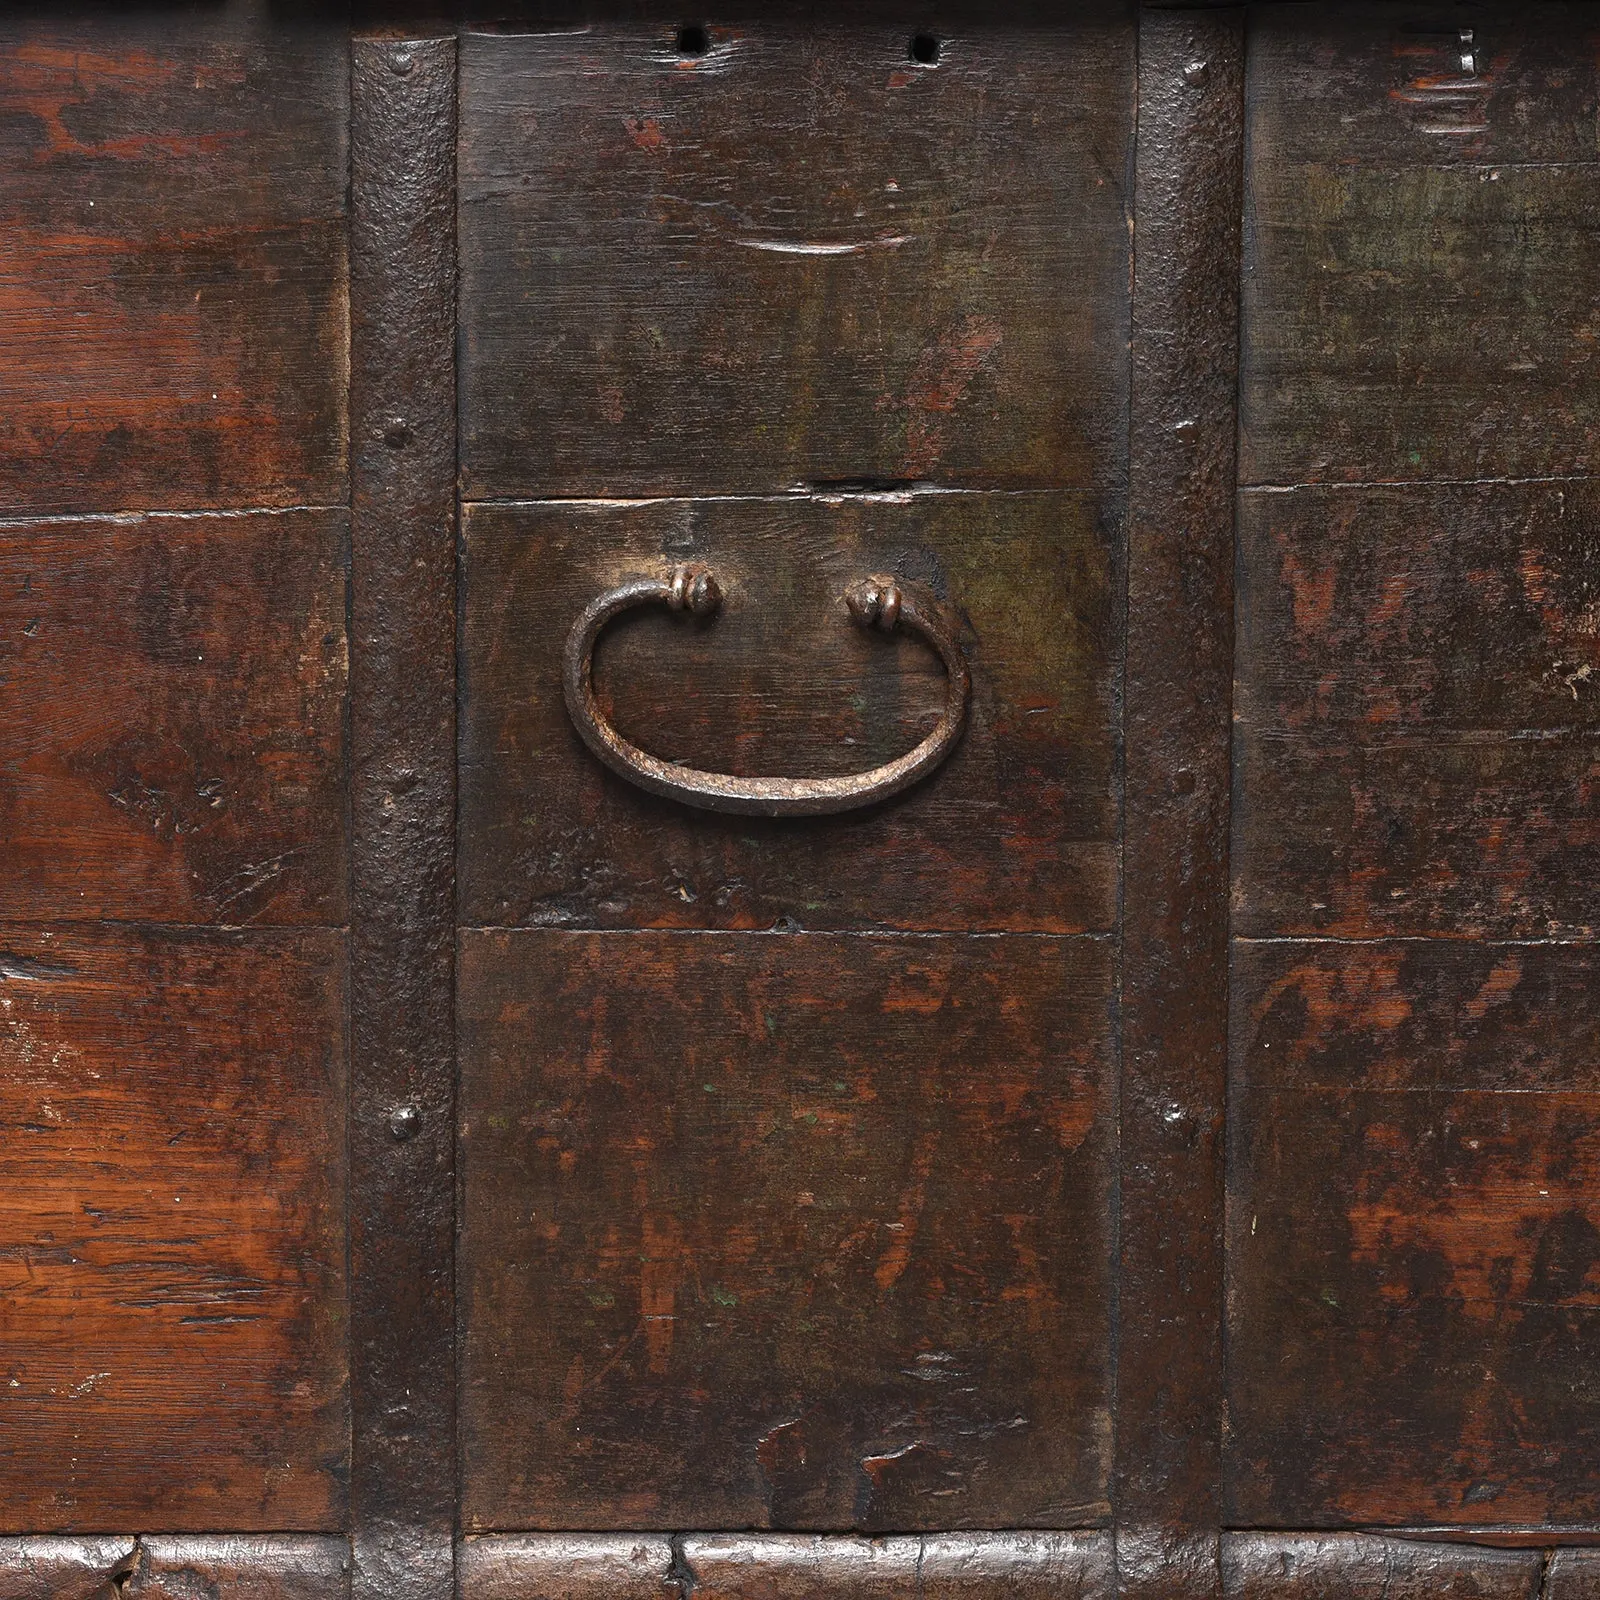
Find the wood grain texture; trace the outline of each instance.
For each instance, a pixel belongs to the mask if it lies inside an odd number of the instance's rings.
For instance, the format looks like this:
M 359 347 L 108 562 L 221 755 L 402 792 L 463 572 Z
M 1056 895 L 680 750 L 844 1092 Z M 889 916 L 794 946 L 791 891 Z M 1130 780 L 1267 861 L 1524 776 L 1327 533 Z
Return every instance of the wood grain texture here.
M 1600 324 L 1600 165 L 1596 159 L 1597 84 L 1591 13 L 1584 5 L 1490 6 L 1432 17 L 1369 3 L 1326 8 L 1263 6 L 1254 11 L 1248 90 L 1250 201 L 1246 216 L 1241 472 L 1246 483 L 1473 478 L 1581 473 L 1594 469 L 1600 410 L 1591 367 Z M 1459 27 L 1476 28 L 1472 72 L 1463 71 Z
M 1600 493 L 1592 483 L 1557 484 L 1371 487 L 1246 494 L 1241 497 L 1238 686 L 1237 926 L 1246 933 L 1535 937 L 1600 933 L 1600 679 Z
M 1123 838 L 1116 1513 L 1118 1594 L 1146 1600 L 1216 1596 L 1220 1587 L 1216 1535 L 1220 1513 L 1223 1150 L 1228 985 L 1229 827 L 1239 235 L 1244 13 L 1140 14 L 1126 675 L 1123 698 L 1124 793 Z
M 0 933 L 0 1111 L 6 1136 L 0 1160 L 0 1344 L 5 1351 L 0 1497 L 5 1532 L 116 1528 L 319 1530 L 341 1526 L 349 1436 L 345 1393 L 343 940 L 330 932 L 228 934 L 7 926 Z
M 1423 1523 L 1531 1527 L 1594 1524 L 1600 1512 L 1593 1462 L 1600 1443 L 1600 1076 L 1600 952 L 1590 946 L 1462 944 L 1415 940 L 1359 946 L 1280 941 L 1240 944 L 1235 959 L 1231 1133 L 1228 1517 L 1242 1524 Z
M 0 877 L 0 916 L 235 924 L 341 923 L 345 916 L 344 771 L 346 516 L 336 512 L 243 515 L 145 516 L 0 524 L 0 708 L 7 730 L 0 756 L 0 829 L 7 869 Z
M 1072 493 L 668 501 L 637 505 L 470 507 L 465 524 L 460 856 L 462 918 L 474 924 L 1077 930 L 1111 928 L 1115 912 L 1116 619 L 1113 605 L 1121 510 Z M 960 747 L 930 780 L 889 804 L 836 818 L 799 821 L 716 817 L 648 796 L 603 769 L 580 743 L 560 698 L 560 651 L 568 628 L 589 601 L 624 575 L 690 557 L 714 563 L 728 591 L 722 616 L 704 628 L 659 611 L 617 622 L 598 643 L 596 682 L 616 727 L 654 754 L 739 773 L 825 774 L 863 770 L 913 747 L 944 701 L 944 669 L 928 646 L 853 627 L 839 598 L 849 580 L 880 569 L 927 583 L 954 605 L 974 678 L 972 715 Z
M 564 31 L 463 35 L 461 181 L 463 480 L 467 497 L 785 488 L 796 483 L 864 479 L 1087 487 L 1120 480 L 1125 453 L 1129 234 L 1125 207 L 1132 120 L 1133 31 L 1127 6 L 1085 4 L 1057 12 L 955 3 L 903 18 L 775 5 L 711 27 L 704 55 L 679 52 L 677 12 L 595 15 Z M 910 37 L 925 28 L 941 41 L 936 65 L 910 59 Z
M 354 1600 L 452 1600 L 455 1526 L 454 1087 L 453 1031 L 455 736 L 455 39 L 358 39 L 353 46 L 352 225 L 352 578 L 351 1215 L 353 1452 L 351 1506 Z
M 1110 1189 L 1113 1173 L 1110 1048 L 1111 951 L 1103 940 L 522 932 L 462 935 L 459 997 L 463 1189 L 461 1251 L 464 1526 L 885 1528 L 1084 1525 L 1107 1517 Z
M 673 1545 L 665 1535 L 614 1533 L 521 1534 L 473 1535 L 460 1541 L 457 1554 L 457 1593 L 460 1600 L 682 1600 L 683 1590 L 675 1573 Z
M 333 503 L 345 498 L 345 213 L 348 59 L 340 20 L 238 0 L 205 8 L 14 7 L 0 24 L 0 344 L 7 376 L 7 404 L 0 425 L 0 500 L 12 508 L 55 511 Z
M 690 1535 L 678 1541 L 680 1566 L 687 1576 L 687 1591 L 710 1600 L 972 1600 L 1107 1600 L 1114 1593 L 1110 1532 L 933 1533 L 876 1539 L 772 1534 Z
M 1229 1600 L 1535 1600 L 1541 1593 L 1542 1553 L 1434 1544 L 1361 1534 L 1239 1531 L 1222 1535 L 1224 1591 Z

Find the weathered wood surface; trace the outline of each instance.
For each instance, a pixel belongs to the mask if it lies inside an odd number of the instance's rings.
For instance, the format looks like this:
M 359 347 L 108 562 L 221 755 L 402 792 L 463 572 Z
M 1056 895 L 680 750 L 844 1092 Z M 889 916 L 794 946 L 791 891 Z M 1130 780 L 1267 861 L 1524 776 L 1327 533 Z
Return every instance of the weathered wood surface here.
M 1534 937 L 1594 935 L 1600 927 L 1600 540 L 1600 493 L 1592 482 L 1310 489 L 1242 496 L 1240 538 L 1238 927 L 1245 933 Z
M 1121 508 L 1084 495 L 1023 493 L 671 501 L 635 505 L 471 507 L 465 523 L 460 906 L 467 923 L 765 928 L 773 926 L 1075 931 L 1109 929 L 1115 917 L 1116 603 Z M 580 743 L 560 697 L 560 652 L 567 630 L 589 600 L 623 576 L 691 558 L 713 563 L 728 592 L 721 616 L 704 627 L 659 611 L 621 620 L 599 641 L 596 682 L 616 727 L 654 754 L 721 770 L 804 775 L 861 771 L 913 747 L 943 705 L 944 669 L 927 645 L 854 627 L 839 598 L 848 581 L 878 569 L 927 582 L 953 605 L 974 676 L 974 705 L 962 743 L 935 776 L 895 802 L 843 817 L 800 822 L 718 817 L 650 797 L 603 769 Z
M 1600 1522 L 1600 1383 L 1600 952 L 1589 946 L 1499 945 L 1412 941 L 1356 946 L 1288 941 L 1240 944 L 1235 959 L 1232 1198 L 1230 1205 L 1230 1520 L 1307 1526 L 1325 1522 L 1580 1525 Z
M 1126 671 L 1122 706 L 1126 769 L 1123 832 L 1118 1328 L 1115 1514 L 1118 1594 L 1146 1599 L 1217 1595 L 1222 1440 L 1223 1140 L 1227 1026 L 1230 774 L 1239 233 L 1244 24 L 1242 11 L 1198 16 L 1142 13 L 1140 18 Z
M 150 516 L 0 523 L 0 830 L 7 870 L 0 877 L 0 916 L 31 919 L 136 919 L 189 923 L 341 923 L 345 916 L 344 723 L 346 676 L 347 518 L 332 511 L 250 515 Z
M 455 1206 L 453 1029 L 455 750 L 455 40 L 448 38 L 358 39 L 354 45 L 352 171 L 352 582 L 351 1184 L 350 1188 L 353 1600 L 453 1600 L 456 1407 L 454 1268 Z
M 1600 330 L 1600 167 L 1596 161 L 1597 72 L 1588 6 L 1535 4 L 1423 15 L 1387 5 L 1260 6 L 1253 13 L 1249 83 L 1249 204 L 1246 215 L 1241 473 L 1245 483 L 1543 476 L 1587 472 L 1599 464 L 1600 390 L 1593 377 L 1593 349 Z M 1474 29 L 1472 72 L 1464 71 L 1459 28 Z
M 1104 940 L 520 932 L 464 933 L 459 988 L 464 1186 L 461 1254 L 463 1519 L 466 1528 L 1081 1526 L 1107 1517 L 1110 1192 L 1115 1157 L 1109 1009 L 1112 953 Z
M 348 59 L 340 20 L 238 0 L 198 9 L 89 7 L 11 8 L 0 22 L 0 357 L 8 377 L 0 435 L 0 504 L 15 509 L 68 511 L 335 503 L 345 498 L 345 214 Z
M 924 22 L 778 6 L 708 30 L 701 55 L 679 49 L 679 14 L 586 16 L 582 26 L 536 33 L 466 33 L 462 40 L 461 252 L 463 323 L 463 477 L 467 498 L 783 489 L 797 483 L 861 479 L 1088 487 L 1119 477 L 1126 450 L 1129 159 L 1134 34 L 1130 8 L 1110 3 L 1041 14 L 1033 7 L 943 6 L 936 64 L 912 60 L 909 41 Z
M 0 1346 L 4 1351 L 0 1453 L 0 1525 L 7 1532 L 116 1528 L 317 1530 L 341 1527 L 348 1446 L 344 1341 L 344 987 L 342 938 L 330 932 L 226 933 L 69 929 L 6 924 L 0 936 Z
M 1544 1591 L 1545 1600 L 1596 1600 L 1600 1595 L 1600 1549 L 1564 1549 L 1554 1553 L 1549 1564 Z
M 1237 1531 L 1222 1534 L 1224 1592 L 1230 1600 L 1538 1600 L 1542 1593 L 1543 1557 L 1538 1550 L 1514 1551 L 1404 1540 L 1352 1533 Z

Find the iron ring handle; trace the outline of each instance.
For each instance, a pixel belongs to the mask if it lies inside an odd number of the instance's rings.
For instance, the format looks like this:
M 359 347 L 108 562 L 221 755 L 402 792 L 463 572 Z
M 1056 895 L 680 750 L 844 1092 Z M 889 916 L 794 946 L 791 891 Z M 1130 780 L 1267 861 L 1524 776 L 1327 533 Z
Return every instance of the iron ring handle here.
M 948 677 L 945 705 L 937 725 L 917 746 L 894 760 L 864 772 L 840 777 L 742 777 L 675 764 L 651 755 L 621 736 L 601 712 L 592 685 L 592 656 L 598 636 L 612 619 L 629 609 L 656 604 L 699 617 L 712 617 L 720 608 L 723 590 L 712 570 L 679 565 L 663 578 L 631 578 L 592 601 L 572 625 L 563 654 L 563 683 L 567 710 L 586 745 L 607 767 L 644 790 L 699 808 L 724 813 L 777 816 L 830 814 L 868 806 L 905 790 L 936 769 L 959 741 L 970 697 L 970 673 L 958 642 L 932 603 L 915 589 L 878 574 L 852 582 L 844 597 L 851 615 L 858 624 L 891 633 L 901 624 L 927 640 L 942 658 Z

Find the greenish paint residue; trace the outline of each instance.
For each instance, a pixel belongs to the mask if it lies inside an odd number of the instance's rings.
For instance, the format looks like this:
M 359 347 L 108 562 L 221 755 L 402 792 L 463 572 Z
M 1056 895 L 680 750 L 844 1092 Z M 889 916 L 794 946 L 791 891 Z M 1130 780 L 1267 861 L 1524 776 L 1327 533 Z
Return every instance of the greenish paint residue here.
M 718 1305 L 726 1307 L 738 1306 L 739 1300 L 738 1295 L 718 1284 L 712 1284 L 710 1291 L 711 1299 Z
M 616 1305 L 616 1295 L 609 1290 L 591 1289 L 585 1292 L 590 1305 L 598 1309 L 610 1309 Z

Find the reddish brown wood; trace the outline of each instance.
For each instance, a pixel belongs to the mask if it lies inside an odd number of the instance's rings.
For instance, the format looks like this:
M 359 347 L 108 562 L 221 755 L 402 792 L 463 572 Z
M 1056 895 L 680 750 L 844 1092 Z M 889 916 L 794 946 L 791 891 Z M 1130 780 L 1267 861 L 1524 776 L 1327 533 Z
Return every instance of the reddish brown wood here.
M 455 40 L 448 38 L 358 39 L 354 45 L 352 165 L 352 810 L 351 1381 L 354 1418 L 351 1511 L 355 1600 L 452 1600 L 456 1488 L 454 1063 L 455 559 Z
M 171 1529 L 338 1529 L 342 1524 L 348 1443 L 344 1338 L 344 996 L 342 939 L 329 932 L 236 934 L 7 926 L 0 930 L 0 1295 L 5 1430 L 0 1437 L 0 1515 L 6 1532 L 160 1526 Z
M 1111 928 L 1115 913 L 1115 684 L 1118 632 L 1112 598 L 1120 509 L 1077 494 L 931 495 L 469 508 L 465 531 L 461 843 L 462 915 L 467 922 L 762 928 L 771 926 L 1077 930 Z M 946 674 L 929 646 L 855 628 L 840 598 L 851 579 L 881 569 L 929 583 L 955 606 L 974 679 L 972 711 L 961 745 L 931 780 L 888 805 L 830 820 L 715 818 L 647 795 L 603 769 L 579 741 L 562 703 L 560 650 L 569 626 L 591 599 L 631 572 L 662 568 L 663 553 L 714 560 L 728 592 L 719 618 L 706 626 L 660 612 L 618 620 L 599 643 L 596 680 L 614 725 L 653 754 L 725 771 L 824 775 L 863 770 L 915 746 L 942 709 Z
M 1420 1600 L 1535 1600 L 1541 1593 L 1542 1556 L 1539 1551 L 1513 1551 L 1424 1543 L 1357 1534 L 1328 1534 L 1309 1532 L 1228 1532 L 1222 1536 L 1224 1591 L 1229 1600 Z
M 15 511 L 321 504 L 345 498 L 345 211 L 348 60 L 337 16 L 321 22 L 307 9 L 292 19 L 262 1 L 182 11 L 143 7 L 13 9 L 0 26 L 0 356 L 7 374 L 6 414 L 0 422 L 0 501 Z
M 683 1600 L 683 1590 L 675 1569 L 673 1548 L 666 1535 L 589 1533 L 483 1535 L 464 1539 L 458 1548 L 457 1579 L 459 1600 Z
M 1600 1207 L 1600 1101 L 1592 1068 L 1600 1049 L 1600 974 L 1592 947 L 1391 942 L 1361 946 L 1280 941 L 1241 944 L 1236 956 L 1233 1101 L 1235 1165 L 1230 1212 L 1230 1517 L 1243 1523 L 1310 1524 L 1325 1522 L 1580 1525 L 1600 1521 L 1600 1494 L 1588 1465 L 1600 1448 Z
M 1102 940 L 532 933 L 465 933 L 461 953 L 463 1517 L 467 1527 L 802 1527 L 1079 1526 L 1106 1518 L 1110 1141 L 1109 949 Z
M 677 1542 L 687 1592 L 713 1600 L 905 1600 L 1107 1600 L 1114 1591 L 1110 1533 L 1003 1532 L 940 1534 L 869 1539 L 845 1537 L 756 1534 L 691 1535 Z
M 1216 1545 L 1221 1481 L 1222 1140 L 1226 1055 L 1228 939 L 1228 834 L 1238 253 L 1244 28 L 1242 13 L 1168 14 L 1146 11 L 1140 16 L 1135 231 L 1133 406 L 1124 717 L 1126 776 L 1123 853 L 1116 1517 L 1118 1592 L 1143 1596 L 1209 1596 L 1219 1590 Z
M 1600 927 L 1592 883 L 1600 872 L 1600 767 L 1595 756 L 1600 727 L 1600 544 L 1594 534 L 1600 503 L 1593 483 L 1311 489 L 1242 496 L 1239 691 L 1241 824 L 1237 847 L 1240 927 L 1249 933 L 1421 934 L 1514 936 L 1591 935 Z
M 7 869 L 0 877 L 0 916 L 35 918 L 133 918 L 192 923 L 339 923 L 344 919 L 344 762 L 346 519 L 340 512 L 73 519 L 0 525 L 0 709 L 7 731 L 0 753 L 0 827 Z
M 1250 205 L 1247 215 L 1242 475 L 1245 483 L 1536 476 L 1590 471 L 1595 465 L 1600 408 L 1592 373 L 1600 263 L 1592 244 L 1600 209 L 1594 173 L 1597 76 L 1586 5 L 1538 4 L 1416 14 L 1379 3 L 1329 7 L 1263 6 L 1254 11 L 1249 96 Z M 1476 27 L 1473 74 L 1463 72 L 1458 29 Z
M 1121 6 L 1076 6 L 1061 14 L 946 6 L 917 21 L 774 7 L 728 23 L 712 17 L 704 55 L 678 50 L 679 15 L 591 16 L 575 30 L 465 34 L 462 89 L 463 474 L 468 497 L 786 488 L 797 482 L 873 479 L 1086 487 L 1120 476 L 1125 453 L 1128 242 L 1124 197 L 1130 146 L 1133 36 Z M 913 61 L 909 41 L 924 26 L 942 42 L 936 65 Z

